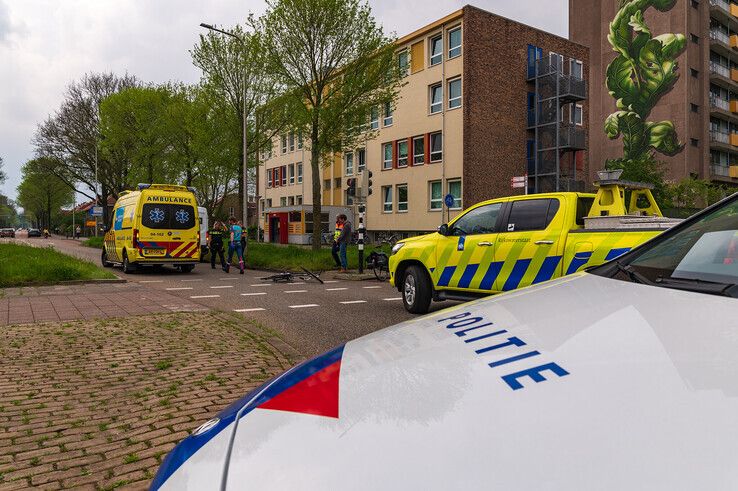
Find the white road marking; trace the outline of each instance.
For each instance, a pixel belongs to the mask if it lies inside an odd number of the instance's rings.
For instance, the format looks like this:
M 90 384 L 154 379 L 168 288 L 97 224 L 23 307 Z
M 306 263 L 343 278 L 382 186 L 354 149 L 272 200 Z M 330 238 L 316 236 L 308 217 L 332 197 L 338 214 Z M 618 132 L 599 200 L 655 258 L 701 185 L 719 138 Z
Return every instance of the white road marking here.
M 189 290 L 193 290 L 193 288 L 191 287 L 175 287 L 171 288 L 165 288 L 166 291 L 174 291 Z
M 221 296 L 219 295 L 199 295 L 195 296 L 190 296 L 191 299 L 195 299 L 214 298 L 218 298 Z
M 234 312 L 240 312 L 238 313 L 248 312 L 263 311 L 266 309 L 262 308 L 248 308 L 246 309 L 234 309 Z
M 210 286 L 211 289 L 218 289 L 233 288 L 233 285 L 221 285 L 217 286 Z
M 224 278 L 219 278 L 219 280 L 224 281 L 234 280 L 233 281 L 240 279 L 236 277 L 237 278 L 230 277 L 226 277 Z
M 320 305 L 316 304 L 306 304 L 302 305 L 292 305 L 288 307 L 294 309 L 300 308 L 304 308 L 317 307 Z
M 306 290 L 289 290 L 287 291 L 282 292 L 284 293 L 303 293 L 308 291 Z
M 364 300 L 355 300 L 351 301 L 342 301 L 339 303 L 344 304 L 356 304 L 365 303 L 368 301 Z
M 324 283 L 329 284 L 333 283 L 337 283 L 341 281 L 339 280 L 324 280 Z
M 383 288 L 380 286 L 365 286 L 361 288 L 365 289 L 376 289 Z
M 253 287 L 270 286 L 273 284 L 269 283 L 261 283 L 259 284 L 252 284 L 249 286 Z
M 382 300 L 389 301 L 395 301 L 402 300 L 402 297 L 393 297 L 391 298 L 385 298 Z
M 292 282 L 289 284 L 296 285 L 301 285 L 306 283 L 304 282 Z
M 268 293 L 264 292 L 256 292 L 254 293 L 241 293 L 242 296 L 254 296 L 265 295 Z
M 138 282 L 141 283 L 162 283 L 165 281 L 163 280 L 142 280 Z
M 337 288 L 327 288 L 326 291 L 339 291 L 348 290 L 348 288 L 346 287 L 339 287 Z
M 180 281 L 183 282 L 200 282 L 204 280 L 202 279 L 184 279 Z

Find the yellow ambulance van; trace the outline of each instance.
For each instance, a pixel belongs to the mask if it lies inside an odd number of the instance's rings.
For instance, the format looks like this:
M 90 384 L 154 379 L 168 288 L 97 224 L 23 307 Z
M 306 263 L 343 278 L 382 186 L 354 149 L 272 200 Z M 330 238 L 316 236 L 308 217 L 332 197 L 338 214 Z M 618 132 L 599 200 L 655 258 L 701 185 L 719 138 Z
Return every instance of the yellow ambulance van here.
M 112 223 L 105 235 L 101 261 L 106 268 L 116 264 L 121 265 L 125 274 L 133 272 L 138 266 L 145 265 L 155 266 L 172 265 L 184 272 L 191 272 L 200 257 L 200 229 L 197 202 L 192 188 L 178 185 L 162 184 L 139 184 L 137 190 L 121 192 L 115 205 L 112 216 Z

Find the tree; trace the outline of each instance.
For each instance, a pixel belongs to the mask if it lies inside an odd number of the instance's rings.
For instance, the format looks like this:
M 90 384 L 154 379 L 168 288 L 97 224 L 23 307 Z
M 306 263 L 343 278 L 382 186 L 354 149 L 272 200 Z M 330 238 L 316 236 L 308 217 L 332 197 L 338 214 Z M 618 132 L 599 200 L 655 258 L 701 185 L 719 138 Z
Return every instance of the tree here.
M 209 31 L 200 36 L 200 42 L 190 51 L 195 66 L 202 69 L 201 90 L 207 94 L 207 98 L 218 106 L 217 110 L 229 124 L 221 128 L 226 131 L 222 136 L 227 136 L 239 145 L 238 172 L 238 184 L 239 202 L 243 207 L 245 202 L 242 178 L 243 172 L 243 156 L 245 152 L 253 162 L 248 165 L 254 167 L 257 154 L 267 144 L 271 145 L 271 139 L 284 125 L 284 120 L 271 120 L 265 124 L 256 125 L 254 119 L 257 109 L 272 99 L 277 93 L 278 86 L 273 76 L 267 68 L 260 36 L 247 33 L 239 26 L 230 30 L 237 38 Z M 244 118 L 247 118 L 247 148 L 243 147 L 243 134 Z M 281 112 L 274 112 L 269 115 L 281 115 Z
M 372 108 L 394 103 L 401 85 L 401 70 L 395 60 L 395 40 L 387 36 L 373 18 L 369 5 L 359 0 L 270 0 L 266 14 L 254 24 L 263 37 L 263 47 L 270 71 L 274 73 L 284 93 L 283 100 L 293 107 L 290 113 L 292 127 L 298 130 L 307 129 L 311 163 L 313 216 L 316 222 L 312 239 L 313 249 L 319 249 L 321 241 L 321 229 L 317 224 L 321 215 L 321 164 L 328 162 L 333 154 L 351 146 L 365 132 Z
M 667 188 L 664 179 L 664 170 L 665 166 L 664 162 L 657 159 L 651 151 L 636 158 L 611 159 L 606 161 L 605 168 L 609 170 L 618 169 L 624 170 L 621 177 L 624 180 L 653 184 L 654 187 L 652 191 L 654 197 L 658 203 L 663 203 L 667 198 Z
M 2 157 L 0 157 L 0 184 L 4 183 L 7 179 L 7 175 L 3 169 L 3 164 L 4 162 Z
M 136 78 L 128 75 L 118 76 L 112 73 L 92 73 L 84 76 L 80 81 L 70 83 L 60 108 L 37 127 L 33 142 L 38 157 L 46 157 L 42 162 L 48 173 L 52 174 L 71 188 L 90 199 L 96 199 L 105 206 L 110 193 L 117 197 L 116 186 L 117 168 L 122 164 L 110 160 L 111 155 L 95 155 L 100 138 L 98 108 L 103 99 L 121 90 L 138 85 Z M 108 207 L 104 206 L 104 222 L 108 222 Z M 96 173 L 100 180 L 100 190 L 96 185 Z
M 48 174 L 47 169 L 52 167 L 46 158 L 38 158 L 27 162 L 22 166 L 22 180 L 17 189 L 18 194 L 17 201 L 23 207 L 25 212 L 33 214 L 39 226 L 51 229 L 59 216 L 62 207 L 71 204 L 73 200 L 73 189 L 69 187 L 65 181 L 52 174 Z

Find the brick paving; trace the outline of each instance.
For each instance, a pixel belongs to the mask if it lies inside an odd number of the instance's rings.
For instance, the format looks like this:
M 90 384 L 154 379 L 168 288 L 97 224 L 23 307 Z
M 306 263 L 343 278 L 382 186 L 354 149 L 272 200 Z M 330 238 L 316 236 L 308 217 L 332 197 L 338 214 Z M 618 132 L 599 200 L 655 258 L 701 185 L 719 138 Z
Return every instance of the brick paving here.
M 136 283 L 121 283 L 119 284 L 96 284 L 61 286 L 9 288 L 0 290 L 0 325 L 84 319 L 104 318 L 178 311 L 198 311 L 207 310 L 203 306 L 160 290 L 147 289 Z
M 0 326 L 0 491 L 33 487 L 44 489 L 80 488 L 95 489 L 146 489 L 164 455 L 180 440 L 238 397 L 292 365 L 300 355 L 262 327 L 235 314 L 210 311 L 119 317 L 159 308 L 169 301 L 159 294 L 147 293 L 144 299 L 136 289 L 130 289 L 128 303 L 121 304 L 107 294 L 87 295 L 84 303 L 62 293 L 45 298 L 42 291 L 31 297 L 16 295 L 1 299 L 7 322 L 38 322 L 31 325 Z M 38 324 L 45 317 L 58 321 Z M 31 305 L 31 317 L 23 313 Z M 82 320 L 63 321 L 66 316 Z

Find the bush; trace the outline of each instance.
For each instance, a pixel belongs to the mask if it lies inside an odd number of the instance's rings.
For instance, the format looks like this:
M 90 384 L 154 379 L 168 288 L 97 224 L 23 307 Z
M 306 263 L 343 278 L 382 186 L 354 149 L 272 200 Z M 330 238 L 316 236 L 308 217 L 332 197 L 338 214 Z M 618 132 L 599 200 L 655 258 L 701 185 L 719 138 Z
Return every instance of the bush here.
M 94 248 L 102 249 L 104 241 L 104 237 L 91 237 L 82 242 L 83 247 L 84 246 Z

